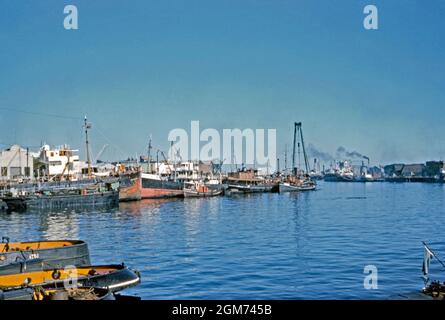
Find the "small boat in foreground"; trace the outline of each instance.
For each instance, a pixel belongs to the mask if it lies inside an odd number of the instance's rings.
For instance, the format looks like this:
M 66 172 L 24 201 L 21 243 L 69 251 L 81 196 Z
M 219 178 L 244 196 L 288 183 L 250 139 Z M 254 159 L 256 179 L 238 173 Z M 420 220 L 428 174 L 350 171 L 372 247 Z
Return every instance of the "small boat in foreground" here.
M 203 183 L 195 181 L 188 181 L 190 182 L 185 182 L 183 191 L 184 193 L 184 197 L 188 198 L 189 197 L 209 197 L 218 196 L 223 194 L 223 189 L 221 188 L 211 188 Z
M 34 287 L 36 288 L 23 288 L 4 291 L 0 291 L 0 301 L 3 300 L 32 300 L 36 301 L 57 300 L 116 300 L 112 292 L 108 289 L 90 287 L 60 288 L 56 287 L 50 288 Z
M 63 287 L 74 285 L 81 287 L 87 287 L 106 288 L 114 292 L 122 290 L 136 285 L 140 283 L 140 276 L 139 272 L 131 270 L 123 265 L 105 265 L 58 269 L 51 269 L 39 271 L 0 276 L 0 290 L 4 291 L 14 289 L 19 289 L 25 287 L 40 287 L 44 288 Z
M 422 290 L 422 293 L 429 296 L 435 300 L 445 300 L 445 283 L 441 283 L 437 281 L 430 283 L 427 287 Z
M 33 271 L 37 271 L 49 268 L 60 268 L 68 265 L 83 266 L 91 264 L 88 246 L 86 242 L 79 240 L 65 240 L 47 241 L 25 242 L 9 242 L 9 238 L 3 237 L 0 246 L 0 275 L 10 274 Z
M 428 296 L 435 300 L 445 300 L 445 284 L 438 281 L 430 281 L 429 276 L 428 278 L 429 273 L 429 269 L 430 263 L 433 258 L 436 259 L 445 269 L 445 264 L 437 255 L 425 242 L 423 242 L 424 248 L 424 257 L 423 261 L 422 270 L 425 285 L 422 291 L 423 294 Z

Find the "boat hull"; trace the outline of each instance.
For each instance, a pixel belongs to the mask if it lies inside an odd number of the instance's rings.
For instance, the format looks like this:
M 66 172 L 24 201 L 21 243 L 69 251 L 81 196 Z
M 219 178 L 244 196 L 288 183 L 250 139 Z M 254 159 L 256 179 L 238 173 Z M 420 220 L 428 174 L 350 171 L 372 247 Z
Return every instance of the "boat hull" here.
M 91 194 L 67 195 L 35 196 L 25 197 L 5 197 L 1 199 L 7 204 L 9 212 L 38 211 L 58 211 L 68 209 L 77 210 L 90 209 L 111 208 L 117 206 L 119 202 L 119 192 L 115 190 Z
M 101 288 L 87 287 L 72 289 L 78 293 L 82 293 L 80 292 L 88 293 L 89 296 L 94 295 L 94 299 L 88 298 L 69 298 L 67 294 L 71 289 L 59 288 L 55 286 L 51 286 L 43 290 L 38 290 L 39 294 L 36 294 L 36 291 L 31 288 L 23 288 L 4 291 L 0 291 L 0 300 L 11 301 L 18 300 L 22 301 L 43 300 L 116 300 L 113 294 L 110 290 Z M 42 291 L 47 294 L 45 296 L 41 295 Z
M 120 177 L 119 196 L 119 201 L 121 202 L 138 201 L 142 199 L 142 181 L 141 177 L 140 172 L 131 173 L 125 174 Z
M 252 185 L 232 184 L 228 184 L 227 187 L 227 191 L 229 194 L 232 193 L 261 193 L 272 192 L 275 186 L 271 185 Z
M 213 190 L 206 192 L 201 192 L 190 190 L 184 190 L 184 197 L 187 198 L 193 198 L 210 197 L 219 196 L 223 194 L 223 190 Z
M 136 285 L 140 283 L 140 276 L 139 272 L 131 270 L 123 265 L 109 265 L 107 266 L 86 266 L 67 270 L 63 269 L 47 269 L 42 271 L 30 272 L 18 274 L 0 276 L 0 290 L 7 290 L 20 289 L 25 282 L 29 288 L 40 287 L 47 289 L 57 287 L 75 286 L 80 287 L 92 287 L 108 289 L 112 292 L 116 292 Z
M 66 240 L 62 241 L 45 241 L 40 243 L 45 243 L 48 248 L 40 249 L 34 249 L 40 242 L 17 243 L 6 244 L 9 246 L 8 252 L 5 252 L 4 243 L 0 257 L 0 275 L 5 275 L 25 272 L 38 271 L 49 268 L 62 268 L 66 266 L 86 266 L 91 264 L 88 246 L 86 242 L 74 240 Z M 51 244 L 57 245 L 59 243 L 63 243 L 63 246 L 56 247 L 50 247 Z M 29 246 L 30 250 L 19 250 L 21 248 Z M 10 251 L 12 249 L 15 251 Z
M 167 198 L 182 197 L 184 196 L 183 189 L 183 184 L 178 181 L 170 181 L 155 179 L 150 178 L 142 176 L 142 180 L 141 199 L 152 199 Z
M 348 176 L 343 176 L 335 174 L 326 174 L 324 177 L 324 181 L 331 182 L 354 182 L 354 179 L 352 178 L 346 177 Z
M 310 185 L 306 186 L 302 185 L 302 186 L 287 184 L 284 183 L 279 185 L 279 191 L 280 193 L 289 192 L 295 192 L 312 191 L 316 189 L 316 185 Z

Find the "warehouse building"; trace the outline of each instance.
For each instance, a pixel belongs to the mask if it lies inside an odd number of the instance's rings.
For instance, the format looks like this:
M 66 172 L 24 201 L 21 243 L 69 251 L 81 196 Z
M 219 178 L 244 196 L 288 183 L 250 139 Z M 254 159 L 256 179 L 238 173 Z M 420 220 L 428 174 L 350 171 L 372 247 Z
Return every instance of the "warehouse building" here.
M 28 149 L 23 148 L 18 145 L 14 145 L 10 147 L 10 148 L 0 152 L 0 180 L 11 180 L 28 179 L 32 178 L 33 174 L 33 157 Z

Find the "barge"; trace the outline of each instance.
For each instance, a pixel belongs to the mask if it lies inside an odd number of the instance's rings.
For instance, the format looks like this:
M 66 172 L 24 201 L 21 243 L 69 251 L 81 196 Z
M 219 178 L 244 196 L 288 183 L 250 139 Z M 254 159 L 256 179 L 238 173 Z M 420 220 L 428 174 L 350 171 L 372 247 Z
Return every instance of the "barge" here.
M 60 188 L 42 188 L 32 191 L 8 192 L 1 197 L 1 200 L 6 203 L 8 212 L 22 212 L 30 210 L 35 211 L 58 211 L 68 209 L 74 210 L 87 209 L 111 208 L 117 206 L 119 201 L 119 190 L 111 183 L 95 183 L 93 184 L 81 185 L 72 187 Z

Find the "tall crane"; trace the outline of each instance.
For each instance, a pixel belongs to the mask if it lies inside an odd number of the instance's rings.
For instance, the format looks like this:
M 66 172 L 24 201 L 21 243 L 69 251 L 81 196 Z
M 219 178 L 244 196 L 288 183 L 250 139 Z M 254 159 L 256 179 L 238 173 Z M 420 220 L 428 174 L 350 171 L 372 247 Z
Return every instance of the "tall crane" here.
M 294 128 L 293 147 L 292 164 L 292 168 L 296 174 L 297 169 L 295 161 L 297 144 L 297 139 L 298 141 L 298 152 L 300 155 L 300 141 L 301 143 L 301 147 L 302 147 L 305 166 L 305 171 L 307 175 L 309 172 L 309 164 L 305 148 L 301 122 L 294 122 Z

